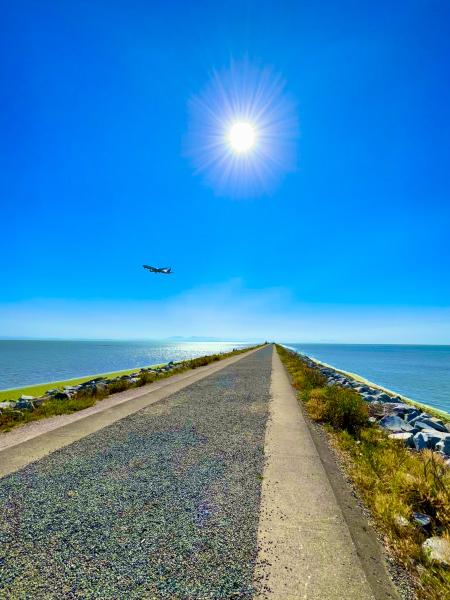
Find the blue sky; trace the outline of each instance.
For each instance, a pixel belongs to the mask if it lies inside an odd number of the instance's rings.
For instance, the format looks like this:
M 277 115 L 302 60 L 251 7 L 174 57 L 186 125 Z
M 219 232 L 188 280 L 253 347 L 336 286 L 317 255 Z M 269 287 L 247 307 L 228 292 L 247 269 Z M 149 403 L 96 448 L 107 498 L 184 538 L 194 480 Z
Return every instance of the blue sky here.
M 450 6 L 445 2 L 220 2 L 18 2 L 2 2 L 0 85 L 3 94 L 0 115 L 0 188 L 2 225 L 0 240 L 0 336 L 149 338 L 173 335 L 261 336 L 296 341 L 397 342 L 450 343 L 450 81 Z M 271 190 L 247 197 L 218 193 L 195 168 L 185 151 L 192 98 L 208 85 L 212 72 L 244 60 L 257 68 L 269 67 L 285 79 L 284 95 L 294 102 L 298 124 L 296 168 L 288 170 Z M 176 273 L 170 277 L 153 277 L 141 268 L 142 263 L 171 265 Z

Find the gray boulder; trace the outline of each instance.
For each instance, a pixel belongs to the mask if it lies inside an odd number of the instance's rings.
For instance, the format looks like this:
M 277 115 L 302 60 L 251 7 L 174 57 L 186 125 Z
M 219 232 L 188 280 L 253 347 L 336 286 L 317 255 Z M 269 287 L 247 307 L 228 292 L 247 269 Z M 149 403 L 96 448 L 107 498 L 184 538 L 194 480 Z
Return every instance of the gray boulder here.
M 5 402 L 0 402 L 0 409 L 11 409 L 15 408 L 16 404 L 16 402 L 14 401 L 3 401 Z
M 369 388 L 366 386 L 356 385 L 354 389 L 358 392 L 362 394 L 365 393 L 370 393 L 370 388 Z
M 405 420 L 408 422 L 412 422 L 415 419 L 420 415 L 420 412 L 416 409 L 412 409 L 412 410 L 408 412 L 405 416 Z
M 29 400 L 19 399 L 15 405 L 15 409 L 24 410 L 33 410 L 34 406 L 32 401 Z
M 427 433 L 419 432 L 413 436 L 413 443 L 416 450 L 422 450 L 428 448 L 428 436 L 425 434 Z
M 412 431 L 412 427 L 397 415 L 389 415 L 384 417 L 379 421 L 379 425 L 385 429 L 394 432 L 408 432 Z
M 442 441 L 447 439 L 449 434 L 445 434 L 437 431 L 433 429 L 429 428 L 430 429 L 424 429 L 414 435 L 414 445 L 416 449 L 421 450 L 427 448 L 434 449 L 438 443 Z
M 389 435 L 388 437 L 391 439 L 400 441 L 407 445 L 409 447 L 414 447 L 413 438 L 413 434 L 409 432 L 397 432 Z
M 19 399 L 19 401 L 31 401 L 35 400 L 35 397 L 31 395 L 21 395 Z
M 450 455 L 450 433 L 444 437 L 442 437 L 440 441 L 436 443 L 435 449 L 440 452 L 441 452 L 446 455 Z
M 53 393 L 53 398 L 60 400 L 66 400 L 70 399 L 71 395 L 68 393 L 67 392 L 58 390 L 54 395 Z
M 432 428 L 436 430 L 441 432 L 448 433 L 447 429 L 444 424 L 441 420 L 432 417 L 428 418 L 423 418 L 420 420 L 428 426 L 426 427 Z
M 430 429 L 426 423 L 421 419 L 414 419 L 410 421 L 409 420 L 409 424 L 418 430 Z
M 432 561 L 443 565 L 450 566 L 450 543 L 448 539 L 441 537 L 434 536 L 427 539 L 422 545 L 422 549 L 427 558 Z

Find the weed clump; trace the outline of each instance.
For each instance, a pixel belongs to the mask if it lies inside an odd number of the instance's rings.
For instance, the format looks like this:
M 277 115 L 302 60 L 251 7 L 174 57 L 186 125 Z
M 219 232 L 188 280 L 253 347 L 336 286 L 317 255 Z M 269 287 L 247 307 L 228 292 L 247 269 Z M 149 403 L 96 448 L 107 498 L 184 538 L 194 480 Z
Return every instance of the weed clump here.
M 355 391 L 335 386 L 320 388 L 315 388 L 307 393 L 306 407 L 311 417 L 315 420 L 329 424 L 339 430 L 344 430 L 354 433 L 358 431 L 364 426 L 368 424 L 368 408 L 366 404 L 359 395 Z

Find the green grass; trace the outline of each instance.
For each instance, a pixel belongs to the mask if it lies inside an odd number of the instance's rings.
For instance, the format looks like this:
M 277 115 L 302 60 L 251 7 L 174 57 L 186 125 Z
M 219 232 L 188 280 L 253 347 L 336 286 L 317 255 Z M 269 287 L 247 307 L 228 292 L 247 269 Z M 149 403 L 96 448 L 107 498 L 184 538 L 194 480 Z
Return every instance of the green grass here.
M 443 536 L 450 540 L 450 472 L 439 455 L 429 450 L 421 452 L 411 452 L 403 444 L 390 439 L 380 428 L 367 423 L 367 407 L 362 407 L 354 396 L 355 392 L 334 386 L 325 386 L 326 381 L 319 371 L 311 368 L 297 355 L 277 345 L 278 353 L 290 374 L 299 399 L 305 406 L 308 413 L 313 420 L 324 423 L 330 441 L 339 453 L 347 472 L 373 516 L 379 530 L 390 552 L 412 576 L 418 597 L 423 600 L 450 599 L 450 569 L 431 563 L 421 550 L 421 544 L 429 535 Z M 411 515 L 414 511 L 428 514 L 431 518 L 431 527 L 428 534 L 412 523 Z M 400 526 L 398 516 L 408 520 L 409 526 Z
M 166 372 L 152 373 L 144 372 L 140 374 L 138 382 L 134 384 L 124 381 L 112 381 L 108 384 L 106 389 L 99 389 L 94 392 L 90 390 L 81 390 L 72 398 L 65 400 L 49 399 L 32 411 L 11 409 L 2 409 L 0 416 L 0 432 L 8 431 L 15 427 L 29 422 L 63 414 L 69 414 L 89 407 L 111 394 L 152 383 L 157 380 L 165 378 L 221 360 L 250 350 L 260 346 L 256 346 L 232 351 L 227 353 L 208 355 L 176 363 L 175 368 Z M 75 385 L 91 379 L 97 376 L 93 375 L 81 378 L 16 389 L 16 398 L 23 394 L 33 395 L 38 397 L 51 388 L 61 387 L 65 385 Z M 102 374 L 102 377 L 111 379 L 118 375 L 129 374 L 137 371 L 137 369 Z M 3 399 L 14 399 L 10 393 Z

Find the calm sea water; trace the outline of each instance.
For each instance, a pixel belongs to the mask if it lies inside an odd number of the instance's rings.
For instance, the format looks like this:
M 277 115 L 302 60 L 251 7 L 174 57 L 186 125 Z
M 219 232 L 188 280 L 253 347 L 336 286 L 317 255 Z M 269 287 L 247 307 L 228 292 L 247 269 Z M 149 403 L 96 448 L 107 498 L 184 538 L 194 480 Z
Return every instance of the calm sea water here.
M 33 341 L 0 340 L 0 389 L 6 389 L 73 378 L 77 377 L 162 363 L 187 359 L 218 352 L 227 352 L 235 348 L 245 347 L 251 344 L 228 342 L 168 342 L 148 341 L 144 342 L 134 341 Z
M 450 346 L 394 345 L 361 345 L 339 344 L 298 344 L 286 344 L 286 345 L 313 358 L 329 364 L 339 369 L 355 373 L 383 387 L 387 388 L 412 399 L 442 410 L 450 412 Z

